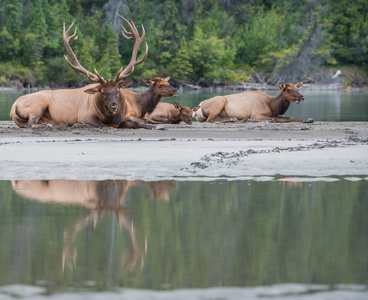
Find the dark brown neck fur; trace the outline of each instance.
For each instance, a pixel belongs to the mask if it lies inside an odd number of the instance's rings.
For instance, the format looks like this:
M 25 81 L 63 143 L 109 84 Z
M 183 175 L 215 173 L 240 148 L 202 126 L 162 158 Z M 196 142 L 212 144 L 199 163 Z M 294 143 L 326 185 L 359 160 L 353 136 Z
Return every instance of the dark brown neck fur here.
M 283 115 L 287 110 L 289 108 L 290 102 L 284 99 L 283 94 L 283 92 L 276 96 L 271 96 L 270 99 L 269 104 L 273 114 L 273 117 L 280 116 L 278 115 Z
M 144 116 L 147 113 L 152 113 L 161 99 L 162 97 L 158 95 L 154 92 L 153 86 L 149 86 L 151 87 L 145 92 L 141 94 L 140 95 L 137 100 L 137 103 L 141 110 L 141 115 L 140 117 Z

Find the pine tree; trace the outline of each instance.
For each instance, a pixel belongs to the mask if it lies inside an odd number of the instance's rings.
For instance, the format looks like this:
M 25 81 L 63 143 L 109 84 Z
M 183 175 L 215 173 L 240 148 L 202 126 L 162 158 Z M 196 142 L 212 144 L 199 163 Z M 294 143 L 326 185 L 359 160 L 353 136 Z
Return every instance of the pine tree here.
M 21 13 L 23 6 L 20 1 L 2 0 L 0 7 L 0 26 L 2 29 L 0 35 L 0 43 L 1 47 L 0 52 L 0 61 L 7 61 L 16 59 L 20 50 L 20 36 L 22 28 L 21 27 Z
M 190 56 L 188 47 L 185 38 L 182 38 L 180 45 L 179 51 L 178 52 L 174 58 L 170 67 L 174 79 L 178 81 L 183 81 L 181 82 L 188 80 L 193 72 L 193 68 L 190 62 Z

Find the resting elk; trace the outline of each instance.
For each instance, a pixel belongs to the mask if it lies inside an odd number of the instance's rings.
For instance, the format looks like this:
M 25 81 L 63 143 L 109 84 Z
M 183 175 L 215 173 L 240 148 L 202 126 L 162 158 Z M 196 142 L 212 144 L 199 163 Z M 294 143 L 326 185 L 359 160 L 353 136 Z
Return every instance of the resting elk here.
M 128 25 L 131 31 L 126 30 L 122 24 L 122 34 L 126 39 L 135 41 L 130 62 L 125 69 L 121 68 L 114 79 L 104 79 L 95 68 L 95 73 L 90 72 L 81 65 L 69 44 L 70 41 L 74 41 L 78 38 L 76 28 L 73 35 L 69 36 L 69 33 L 74 24 L 74 22 L 66 31 L 64 22 L 63 37 L 64 44 L 73 62 L 72 64 L 65 55 L 65 58 L 70 67 L 87 76 L 91 81 L 97 83 L 88 85 L 82 88 L 58 90 L 46 90 L 22 96 L 16 100 L 12 107 L 10 114 L 16 124 L 20 127 L 38 127 L 43 123 L 47 123 L 53 125 L 66 124 L 70 126 L 76 123 L 83 123 L 89 126 L 96 127 L 153 128 L 137 118 L 126 118 L 128 112 L 128 108 L 122 88 L 130 87 L 132 81 L 122 81 L 133 74 L 135 66 L 141 64 L 146 60 L 148 53 L 148 47 L 147 42 L 145 53 L 142 59 L 136 60 L 139 48 L 145 35 L 145 31 L 142 24 L 142 36 L 140 36 L 137 29 L 133 23 L 120 16 Z
M 168 81 L 169 81 L 170 77 L 164 79 L 157 77 L 152 80 L 148 79 L 144 79 L 145 82 L 150 85 L 149 89 L 143 93 L 136 93 L 131 91 L 125 90 L 123 91 L 128 108 L 128 112 L 125 118 L 137 118 L 142 119 L 146 113 L 152 113 L 163 97 L 169 97 L 178 95 L 177 89 L 170 85 Z
M 157 106 L 154 111 L 150 114 L 146 114 L 145 118 L 146 122 L 153 124 L 157 124 L 168 123 L 177 124 L 182 121 L 188 124 L 192 124 L 192 114 L 199 109 L 199 106 L 194 107 L 190 108 L 186 106 L 182 107 L 176 102 L 172 103 L 174 104 L 161 102 Z
M 306 119 L 297 119 L 289 117 L 282 117 L 289 107 L 291 102 L 299 103 L 305 98 L 297 91 L 303 82 L 299 82 L 295 84 L 285 83 L 279 83 L 279 88 L 282 90 L 280 94 L 276 96 L 271 96 L 261 92 L 255 91 L 248 91 L 241 93 L 222 96 L 217 96 L 203 101 L 199 104 L 200 109 L 192 115 L 200 122 L 217 122 L 221 123 L 235 121 L 233 120 L 245 121 L 249 119 L 256 121 L 267 121 L 284 123 L 285 122 L 295 122 L 310 123 L 314 122 L 312 118 Z

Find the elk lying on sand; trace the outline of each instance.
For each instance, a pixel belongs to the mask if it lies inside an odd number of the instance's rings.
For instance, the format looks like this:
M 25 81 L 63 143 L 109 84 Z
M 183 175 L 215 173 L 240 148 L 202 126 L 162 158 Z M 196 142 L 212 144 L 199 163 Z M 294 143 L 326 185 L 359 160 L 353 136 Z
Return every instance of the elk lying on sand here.
M 148 123 L 155 124 L 159 124 L 168 123 L 177 124 L 182 121 L 188 124 L 192 124 L 192 113 L 198 110 L 199 106 L 191 108 L 185 106 L 181 107 L 178 103 L 174 102 L 173 104 L 161 102 L 157 106 L 154 111 L 150 114 L 146 114 L 145 119 Z
M 131 81 L 126 82 L 122 81 L 132 75 L 135 66 L 141 64 L 146 60 L 148 53 L 148 47 L 147 43 L 144 57 L 138 61 L 136 60 L 139 48 L 145 35 L 145 31 L 142 24 L 142 36 L 140 36 L 137 29 L 133 23 L 120 16 L 128 25 L 131 31 L 126 30 L 121 24 L 123 36 L 127 39 L 135 41 L 130 62 L 125 69 L 121 68 L 114 79 L 109 79 L 105 80 L 95 69 L 95 73 L 88 71 L 81 65 L 69 44 L 69 41 L 75 41 L 78 37 L 75 30 L 73 35 L 69 36 L 69 33 L 74 23 L 66 30 L 64 25 L 63 36 L 64 44 L 74 64 L 71 63 L 65 55 L 65 58 L 70 67 L 85 75 L 93 82 L 98 82 L 98 84 L 92 84 L 82 88 L 58 90 L 46 90 L 22 96 L 16 100 L 12 107 L 10 114 L 16 124 L 20 127 L 38 127 L 43 123 L 47 123 L 53 125 L 66 124 L 70 126 L 76 123 L 84 123 L 89 126 L 98 127 L 150 128 L 154 127 L 146 125 L 143 121 L 136 118 L 125 118 L 128 114 L 128 109 L 122 89 L 131 85 Z
M 131 118 L 133 117 L 141 119 L 145 116 L 146 113 L 152 113 L 161 99 L 164 97 L 178 96 L 178 92 L 177 89 L 170 85 L 168 81 L 169 81 L 170 77 L 164 79 L 157 77 L 154 80 L 144 79 L 145 82 L 150 85 L 149 89 L 143 93 L 136 93 L 131 91 L 125 90 L 123 91 L 128 108 L 128 112 L 125 118 Z
M 299 103 L 305 98 L 297 91 L 303 82 L 299 82 L 295 84 L 285 83 L 279 83 L 279 88 L 282 90 L 280 94 L 276 96 L 271 96 L 261 92 L 255 91 L 248 91 L 241 93 L 223 96 L 217 96 L 203 101 L 199 104 L 200 108 L 193 115 L 199 122 L 219 122 L 221 123 L 235 121 L 233 120 L 245 121 L 249 119 L 256 121 L 287 122 L 293 122 L 312 123 L 314 119 L 297 119 L 289 117 L 281 117 L 288 109 L 291 102 Z

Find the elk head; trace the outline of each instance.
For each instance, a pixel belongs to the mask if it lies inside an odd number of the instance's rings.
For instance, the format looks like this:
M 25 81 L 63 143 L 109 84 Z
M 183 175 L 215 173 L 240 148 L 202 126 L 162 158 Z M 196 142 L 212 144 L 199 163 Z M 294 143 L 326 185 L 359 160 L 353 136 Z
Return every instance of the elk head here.
M 180 112 L 180 119 L 184 122 L 188 124 L 192 124 L 192 113 L 198 110 L 199 108 L 199 106 L 198 106 L 191 108 L 184 106 L 186 107 L 182 107 L 176 102 L 173 103 L 173 104 L 175 108 L 179 110 Z
M 69 41 L 74 41 L 78 38 L 77 33 L 77 27 L 70 37 L 69 33 L 74 24 L 74 21 L 69 28 L 65 31 L 65 21 L 63 24 L 63 36 L 64 44 L 73 62 L 73 65 L 66 56 L 64 56 L 69 66 L 88 77 L 91 81 L 100 83 L 98 85 L 85 91 L 87 94 L 99 94 L 99 104 L 103 106 L 108 111 L 113 114 L 117 113 L 120 107 L 119 106 L 120 100 L 123 100 L 123 95 L 120 91 L 120 88 L 131 86 L 132 81 L 121 81 L 132 75 L 134 71 L 134 67 L 142 63 L 146 60 L 148 53 L 148 46 L 146 42 L 146 49 L 144 57 L 137 61 L 138 50 L 145 35 L 145 31 L 142 24 L 142 35 L 140 36 L 136 27 L 132 21 L 130 22 L 126 19 L 120 16 L 128 25 L 131 31 L 126 30 L 122 24 L 122 35 L 129 40 L 135 40 L 135 44 L 133 50 L 131 60 L 124 70 L 121 68 L 114 79 L 105 79 L 100 75 L 96 69 L 94 69 L 94 73 L 90 72 L 81 65 L 69 44 Z
M 302 81 L 295 84 L 285 83 L 287 84 L 281 83 L 283 82 L 279 83 L 279 88 L 282 89 L 283 93 L 282 93 L 285 100 L 289 101 L 290 102 L 294 102 L 298 104 L 303 100 L 304 100 L 304 97 L 298 92 L 298 88 L 304 83 Z
M 174 87 L 170 85 L 168 81 L 169 81 L 170 77 L 166 77 L 165 79 L 157 77 L 152 80 L 148 79 L 144 79 L 145 82 L 151 86 L 154 92 L 157 96 L 163 97 L 167 97 L 178 96 L 178 90 Z

